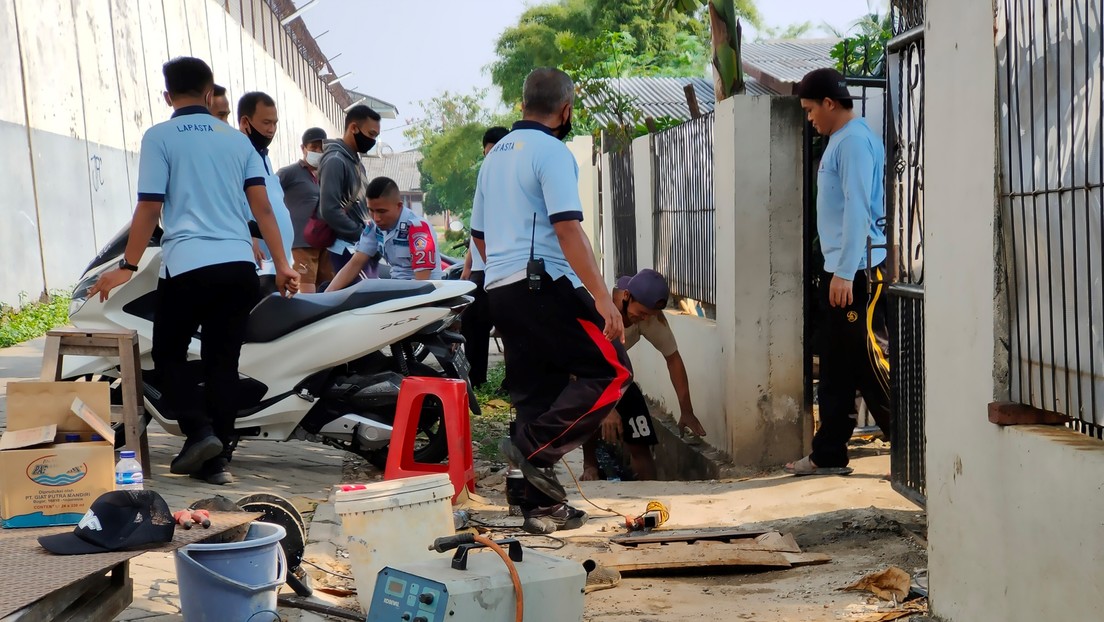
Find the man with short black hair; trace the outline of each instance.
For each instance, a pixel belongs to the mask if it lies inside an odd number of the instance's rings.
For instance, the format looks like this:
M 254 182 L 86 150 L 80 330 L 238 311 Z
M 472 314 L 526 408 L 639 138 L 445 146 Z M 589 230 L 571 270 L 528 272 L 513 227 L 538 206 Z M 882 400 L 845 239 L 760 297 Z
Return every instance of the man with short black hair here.
M 285 255 L 291 262 L 293 259 L 292 245 L 295 237 L 295 232 L 289 211 L 285 204 L 283 190 L 269 157 L 269 147 L 275 136 L 279 120 L 275 100 L 264 92 L 248 92 L 239 99 L 237 113 L 240 131 L 246 135 L 262 159 L 266 173 L 266 191 L 280 227 L 281 237 L 284 244 Z M 270 273 L 272 267 L 265 262 L 271 262 L 272 254 L 262 240 L 255 238 L 254 243 L 259 266 L 263 273 Z M 293 264 L 292 268 L 299 269 L 299 265 Z
M 353 255 L 335 277 L 327 290 L 339 290 L 357 281 L 361 272 L 371 259 L 381 255 L 388 263 L 392 279 L 409 280 L 441 279 L 443 275 L 436 247 L 435 235 L 431 225 L 404 205 L 397 183 L 386 177 L 377 177 L 367 186 L 366 193 L 368 207 L 372 220 L 364 230 Z
M 164 402 L 187 438 L 170 469 L 175 474 L 195 474 L 208 467 L 233 441 L 239 377 L 238 361 L 249 314 L 259 295 L 259 284 L 253 260 L 247 215 L 242 208 L 243 191 L 262 236 L 273 250 L 277 286 L 282 294 L 292 295 L 298 290 L 298 274 L 290 267 L 273 210 L 264 188 L 266 173 L 261 157 L 242 134 L 209 114 L 214 83 L 211 70 L 202 60 L 180 56 L 163 65 L 168 100 L 175 109 L 172 119 L 153 126 L 143 136 L 140 153 L 137 204 L 124 257 L 118 269 L 103 273 L 90 292 L 105 300 L 112 289 L 131 279 L 160 220 L 163 228 L 161 268 L 153 330 L 153 360 L 164 391 Z M 189 343 L 202 328 L 202 378 L 193 377 L 188 359 Z M 228 483 L 228 474 L 219 483 Z
M 277 172 L 284 195 L 284 202 L 290 213 L 294 234 L 292 249 L 295 266 L 303 271 L 301 291 L 305 293 L 315 293 L 317 284 L 329 279 L 329 258 L 326 249 L 312 247 L 304 237 L 304 231 L 311 216 L 317 212 L 319 199 L 318 169 L 320 165 L 326 132 L 322 128 L 314 127 L 306 130 L 302 136 L 301 149 L 303 156 L 300 161 L 282 168 Z
M 213 91 L 212 103 L 210 113 L 224 123 L 229 123 L 229 117 L 231 110 L 226 88 L 215 83 Z
M 797 475 L 850 473 L 847 445 L 856 425 L 856 391 L 860 392 L 881 430 L 891 439 L 894 433 L 890 383 L 882 264 L 885 260 L 884 149 L 881 140 L 853 110 L 853 98 L 842 75 L 834 69 L 821 69 L 808 73 L 794 89 L 811 124 L 829 140 L 822 157 L 817 180 L 817 226 L 825 266 L 820 278 L 820 302 L 825 319 L 818 391 L 820 426 L 812 442 L 812 454 L 785 466 L 787 471 Z
M 618 402 L 632 377 L 622 340 L 624 330 L 620 313 L 606 288 L 583 228 L 576 159 L 562 142 L 570 135 L 575 88 L 570 78 L 559 69 L 541 68 L 530 73 L 523 88 L 523 120 L 488 153 L 479 173 L 471 220 L 477 250 L 486 261 L 486 283 L 494 324 L 503 338 L 509 390 L 517 415 L 510 437 L 499 445 L 503 456 L 525 476 L 519 480 L 508 480 L 508 501 L 522 509 L 525 531 L 544 534 L 581 527 L 588 515 L 566 503 L 566 492 L 551 470 L 562 457 L 588 439 Z
M 335 233 L 337 241 L 329 248 L 332 268 L 335 272 L 341 270 L 351 257 L 369 218 L 364 199 L 368 182 L 366 172 L 359 158 L 373 148 L 380 131 L 380 115 L 366 105 L 356 105 L 347 112 L 345 122 L 345 131 L 341 139 L 325 142 L 320 172 L 320 215 Z
M 463 313 L 461 321 L 461 332 L 465 339 L 465 353 L 470 365 L 469 377 L 474 387 L 486 384 L 488 363 L 490 334 L 492 327 L 488 297 L 485 288 L 485 263 L 477 251 L 474 236 L 470 242 L 462 274 L 462 279 L 471 281 L 478 286 L 472 293 L 474 300 Z M 509 131 L 506 127 L 496 126 L 486 130 L 482 139 L 484 157 Z

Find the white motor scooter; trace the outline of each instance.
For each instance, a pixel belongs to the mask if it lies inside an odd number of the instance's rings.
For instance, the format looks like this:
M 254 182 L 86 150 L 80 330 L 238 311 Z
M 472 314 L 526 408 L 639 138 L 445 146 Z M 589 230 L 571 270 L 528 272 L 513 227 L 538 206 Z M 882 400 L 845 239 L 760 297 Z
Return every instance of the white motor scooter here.
M 463 337 L 448 330 L 471 300 L 472 283 L 464 281 L 405 281 L 369 279 L 334 293 L 301 294 L 289 299 L 272 293 L 264 297 L 251 312 L 239 365 L 240 383 L 236 433 L 240 438 L 281 441 L 297 439 L 321 442 L 362 455 L 378 466 L 384 463 L 400 385 L 404 376 L 442 375 L 467 381 L 468 365 L 460 347 Z M 138 332 L 144 381 L 146 412 L 168 432 L 181 435 L 178 424 L 162 402 L 159 379 L 151 358 L 153 318 L 161 257 L 160 230 L 156 232 L 139 264 L 138 272 L 103 303 L 87 293 L 101 273 L 115 268 L 124 252 L 129 233 L 125 228 L 91 262 L 74 292 L 70 318 L 75 327 L 93 329 L 134 329 Z M 423 409 L 415 458 L 425 462 L 440 462 L 447 456 L 447 439 L 439 404 L 428 398 Z M 71 380 L 115 380 L 119 376 L 117 359 L 66 356 L 62 376 Z M 190 373 L 194 374 L 197 390 L 201 390 L 200 334 L 195 334 L 189 347 Z M 413 349 L 428 349 L 443 372 L 417 362 Z M 274 278 L 262 276 L 262 289 L 275 290 Z M 478 406 L 469 383 L 470 408 L 478 413 Z M 119 404 L 118 386 L 113 389 L 113 401 Z M 121 445 L 122 429 L 117 426 L 117 440 Z

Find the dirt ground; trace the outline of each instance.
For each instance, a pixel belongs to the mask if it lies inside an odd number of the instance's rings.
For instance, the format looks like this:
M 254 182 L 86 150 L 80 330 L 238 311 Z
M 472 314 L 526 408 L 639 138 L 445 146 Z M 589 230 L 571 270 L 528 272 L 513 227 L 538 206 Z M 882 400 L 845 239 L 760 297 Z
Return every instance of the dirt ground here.
M 856 472 L 848 477 L 795 478 L 778 471 L 754 473 L 732 480 L 689 482 L 584 482 L 581 490 L 598 505 L 627 513 L 640 513 L 648 500 L 657 499 L 668 505 L 672 516 L 667 528 L 722 527 L 767 528 L 793 534 L 804 552 L 831 555 L 829 564 L 763 572 L 729 572 L 712 570 L 664 576 L 624 577 L 617 587 L 585 595 L 585 620 L 597 622 L 649 622 L 689 620 L 694 618 L 775 622 L 812 622 L 868 619 L 873 613 L 890 611 L 893 605 L 865 593 L 839 591 L 866 575 L 896 565 L 926 585 L 926 518 L 921 510 L 894 491 L 884 477 L 889 469 L 888 457 L 881 452 L 855 448 L 861 456 L 851 462 Z M 508 516 L 504 498 L 502 465 L 477 460 L 480 482 L 478 493 L 487 504 L 474 506 L 473 519 L 479 523 L 493 525 L 493 538 L 517 535 L 520 518 Z M 568 538 L 617 535 L 619 519 L 588 505 L 561 464 L 560 479 L 567 484 L 572 503 L 591 512 L 591 520 L 580 530 L 555 535 Z M 345 463 L 345 481 L 377 479 L 378 471 L 352 458 Z M 578 475 L 581 457 L 577 451 L 567 462 Z M 535 538 L 525 544 L 548 543 Z

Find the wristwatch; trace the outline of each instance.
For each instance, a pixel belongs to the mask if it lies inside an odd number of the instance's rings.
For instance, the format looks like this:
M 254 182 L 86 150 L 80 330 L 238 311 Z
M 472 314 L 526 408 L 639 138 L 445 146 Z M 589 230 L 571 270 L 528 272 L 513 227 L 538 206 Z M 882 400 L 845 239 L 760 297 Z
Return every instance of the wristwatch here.
M 137 272 L 139 268 L 137 265 L 131 264 L 126 261 L 125 257 L 120 259 L 118 267 L 119 269 L 132 271 L 133 272 Z

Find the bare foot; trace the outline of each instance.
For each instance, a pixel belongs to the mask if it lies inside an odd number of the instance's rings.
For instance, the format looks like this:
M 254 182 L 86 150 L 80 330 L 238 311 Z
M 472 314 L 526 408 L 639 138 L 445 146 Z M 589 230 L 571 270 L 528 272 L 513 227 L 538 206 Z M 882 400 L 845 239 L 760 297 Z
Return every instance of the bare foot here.
M 598 467 L 589 466 L 585 466 L 580 477 L 580 481 L 596 481 L 600 479 Z

